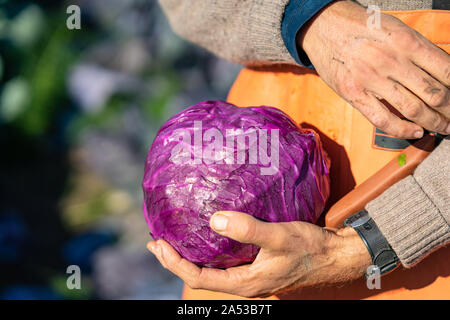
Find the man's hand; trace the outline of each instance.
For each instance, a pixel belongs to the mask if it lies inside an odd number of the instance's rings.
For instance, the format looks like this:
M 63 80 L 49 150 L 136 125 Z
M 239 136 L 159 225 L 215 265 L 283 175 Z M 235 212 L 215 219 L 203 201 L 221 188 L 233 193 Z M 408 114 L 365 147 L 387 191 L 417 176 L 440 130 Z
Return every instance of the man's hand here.
M 324 9 L 313 19 L 298 38 L 298 43 L 305 51 L 321 77 L 332 89 L 361 112 L 375 127 L 400 138 L 420 138 L 423 134 L 423 128 L 445 134 L 450 134 L 450 56 L 418 33 L 391 15 L 381 14 L 380 27 L 368 28 L 367 23 L 369 16 L 364 8 L 350 1 L 337 1 Z M 402 120 L 394 114 L 383 104 L 383 100 L 389 104 L 411 121 Z
M 343 282 L 361 277 L 371 263 L 371 258 L 365 246 L 360 238 L 352 228 L 347 228 L 339 230 L 330 230 L 305 222 L 274 223 L 262 222 L 247 214 L 238 212 L 223 211 L 215 213 L 210 221 L 211 228 L 220 234 L 241 242 L 259 245 L 261 249 L 253 263 L 227 269 L 201 268 L 183 258 L 166 242 L 162 240 L 148 242 L 147 248 L 155 254 L 163 266 L 182 278 L 191 288 L 219 291 L 246 297 L 261 297 L 301 287 L 330 284 Z

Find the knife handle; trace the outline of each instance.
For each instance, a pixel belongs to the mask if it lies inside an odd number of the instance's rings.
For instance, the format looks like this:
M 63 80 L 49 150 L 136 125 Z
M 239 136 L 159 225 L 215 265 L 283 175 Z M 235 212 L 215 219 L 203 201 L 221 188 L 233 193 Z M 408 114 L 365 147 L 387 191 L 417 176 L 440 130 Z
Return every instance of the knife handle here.
M 332 206 L 325 216 L 325 227 L 336 228 L 342 227 L 345 219 L 355 213 L 363 209 L 368 202 L 374 199 L 391 186 L 402 179 L 413 173 L 416 168 L 431 152 L 435 146 L 436 139 L 434 135 L 427 134 L 422 138 L 404 149 L 402 153 L 406 155 L 406 164 L 400 165 L 397 157 L 394 158 L 381 169 L 361 184 L 347 194 Z

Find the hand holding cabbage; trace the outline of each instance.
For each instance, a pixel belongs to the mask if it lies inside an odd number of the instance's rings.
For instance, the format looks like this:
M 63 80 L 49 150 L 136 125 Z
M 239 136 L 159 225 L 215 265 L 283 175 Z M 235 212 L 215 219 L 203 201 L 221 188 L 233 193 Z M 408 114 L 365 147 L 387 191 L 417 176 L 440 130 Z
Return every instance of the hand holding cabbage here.
M 339 283 L 361 277 L 371 263 L 371 258 L 361 239 L 351 227 L 339 230 L 331 230 L 304 222 L 272 223 L 259 221 L 247 214 L 238 212 L 217 212 L 211 220 L 211 227 L 217 232 L 240 242 L 253 244 L 262 247 L 253 263 L 225 269 L 201 268 L 183 258 L 164 240 L 152 241 L 147 244 L 148 249 L 155 254 L 163 266 L 182 278 L 191 288 L 218 291 L 246 297 L 263 297 L 302 287 Z

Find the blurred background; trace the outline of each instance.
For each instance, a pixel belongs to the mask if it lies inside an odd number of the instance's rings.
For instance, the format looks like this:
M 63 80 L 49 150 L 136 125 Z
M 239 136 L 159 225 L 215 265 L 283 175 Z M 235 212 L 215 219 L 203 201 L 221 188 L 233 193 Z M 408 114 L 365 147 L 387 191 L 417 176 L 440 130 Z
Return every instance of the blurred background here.
M 205 51 L 186 42 L 173 34 L 156 0 L 116 0 L 40 1 L 0 0 L 0 299 L 180 299 L 182 290 L 181 280 L 164 270 L 144 246 L 150 237 L 141 209 L 142 197 L 141 183 L 145 156 L 159 127 L 173 114 L 192 104 L 209 99 L 224 99 L 240 67 L 216 58 Z M 68 265 L 78 265 L 81 271 L 81 289 L 68 290 L 66 283 L 69 276 L 66 272 Z M 77 5 L 81 10 L 81 29 L 69 30 L 66 23 L 72 13 L 65 12 L 70 5 Z

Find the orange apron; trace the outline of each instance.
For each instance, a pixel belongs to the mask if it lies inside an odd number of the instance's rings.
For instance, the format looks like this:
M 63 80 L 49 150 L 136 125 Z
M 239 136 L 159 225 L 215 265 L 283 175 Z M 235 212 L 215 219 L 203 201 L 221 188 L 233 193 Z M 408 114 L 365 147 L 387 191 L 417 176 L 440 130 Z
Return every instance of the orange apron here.
M 254 106 L 265 105 L 278 107 L 289 115 L 302 127 L 311 128 L 318 132 L 325 148 L 331 159 L 331 191 L 330 206 L 356 186 L 360 184 L 390 161 L 401 153 L 402 146 L 390 143 L 387 148 L 383 143 L 392 139 L 381 132 L 377 132 L 367 119 L 330 89 L 315 72 L 308 69 L 288 66 L 275 66 L 270 68 L 243 69 L 236 80 L 228 96 L 228 101 L 239 106 Z M 365 280 L 361 279 L 338 287 L 306 288 L 278 296 L 273 296 L 268 299 L 450 299 L 450 246 L 436 251 L 416 266 L 409 270 L 402 267 L 381 278 L 381 289 L 368 290 Z M 450 53 L 450 11 L 436 10 L 415 10 L 386 12 L 397 17 L 443 49 Z M 193 290 L 185 286 L 183 299 L 242 299 L 241 297 L 203 290 Z

